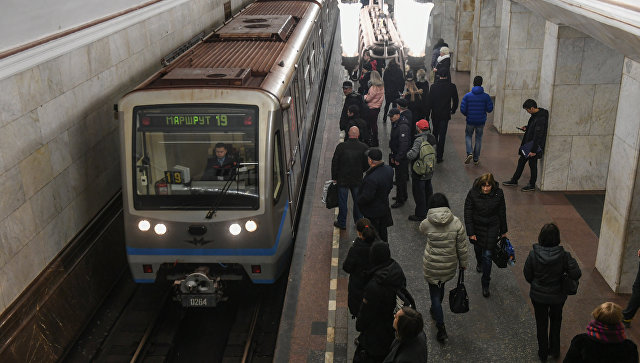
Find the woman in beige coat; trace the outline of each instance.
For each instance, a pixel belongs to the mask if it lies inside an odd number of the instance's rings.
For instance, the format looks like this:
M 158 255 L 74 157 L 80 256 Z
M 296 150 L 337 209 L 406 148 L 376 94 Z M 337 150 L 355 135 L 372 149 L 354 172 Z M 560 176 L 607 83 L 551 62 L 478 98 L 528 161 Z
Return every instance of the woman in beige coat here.
M 467 265 L 468 249 L 464 225 L 450 210 L 447 198 L 442 193 L 436 193 L 429 199 L 429 208 L 426 219 L 422 221 L 419 228 L 427 237 L 423 260 L 423 269 L 424 277 L 428 284 L 431 302 L 430 312 L 432 319 L 436 320 L 437 333 L 436 337 L 438 341 L 443 342 L 447 339 L 447 335 L 444 323 L 444 318 L 441 304 L 444 297 L 444 284 L 455 277 L 458 268 L 465 269 Z

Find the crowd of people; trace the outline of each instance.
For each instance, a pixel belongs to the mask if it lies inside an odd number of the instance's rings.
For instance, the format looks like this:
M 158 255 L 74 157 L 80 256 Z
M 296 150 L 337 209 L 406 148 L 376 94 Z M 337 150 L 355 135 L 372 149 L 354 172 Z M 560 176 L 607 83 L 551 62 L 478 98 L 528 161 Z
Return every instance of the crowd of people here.
M 450 78 L 451 51 L 441 38 L 433 50 L 432 70 L 404 70 L 393 59 L 382 64 L 364 56 L 357 93 L 351 80 L 343 83 L 345 99 L 339 127 L 345 132 L 345 140 L 336 147 L 331 164 L 332 181 L 338 185 L 339 214 L 333 225 L 342 230 L 347 229 L 348 195 L 353 197 L 352 217 L 357 231 L 357 237 L 348 252 L 342 268 L 349 274 L 348 307 L 359 332 L 354 362 L 426 362 L 427 348 L 422 315 L 410 303 L 398 309 L 396 297 L 400 291 L 406 291 L 406 278 L 400 264 L 391 257 L 388 241 L 388 228 L 394 225 L 392 209 L 401 207 L 408 199 L 407 186 L 410 174 L 415 210 L 408 220 L 419 222 L 418 230 L 424 235 L 423 276 L 428 286 L 430 303 L 429 313 L 437 329 L 435 339 L 444 344 L 448 339 L 442 305 L 446 283 L 468 268 L 469 242 L 473 247 L 477 272 L 481 274 L 482 295 L 489 299 L 492 261 L 499 240 L 508 238 L 507 213 L 504 193 L 491 173 L 484 174 L 476 179 L 467 194 L 462 219 L 454 215 L 444 194 L 434 193 L 431 181 L 435 165 L 444 161 L 444 150 L 448 123 L 459 107 L 458 90 Z M 577 262 L 560 244 L 560 231 L 554 223 L 544 225 L 524 265 L 524 277 L 530 284 L 530 295 L 536 322 L 539 359 L 543 361 L 560 356 L 560 331 L 563 306 L 568 296 L 567 284 L 577 285 L 581 272 Z M 634 289 L 638 296 L 626 311 L 613 303 L 605 303 L 596 308 L 586 333 L 575 336 L 565 358 L 566 362 L 599 362 L 598 357 L 617 357 L 616 362 L 638 362 L 637 346 L 626 338 L 624 329 L 640 305 L 640 269 Z M 531 177 L 523 191 L 535 191 L 537 160 L 543 156 L 549 113 L 528 98 L 522 108 L 531 115 L 528 124 L 520 129 L 525 133 L 518 152 L 519 158 L 514 176 L 501 184 L 509 187 L 516 186 L 526 164 L 530 165 Z M 493 109 L 493 103 L 482 87 L 483 79 L 479 75 L 473 79 L 473 89 L 462 98 L 459 111 L 466 117 L 466 157 L 463 163 L 479 165 L 483 129 L 488 115 Z M 381 107 L 383 111 L 383 124 L 390 120 L 389 153 L 386 163 L 380 145 L 378 122 Z M 428 74 L 434 78 L 429 88 Z

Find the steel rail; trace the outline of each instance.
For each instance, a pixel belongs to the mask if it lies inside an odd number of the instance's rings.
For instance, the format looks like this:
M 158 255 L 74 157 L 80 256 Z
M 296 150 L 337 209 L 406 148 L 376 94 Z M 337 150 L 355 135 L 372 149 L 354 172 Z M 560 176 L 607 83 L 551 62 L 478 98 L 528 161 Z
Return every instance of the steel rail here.
M 137 360 L 143 361 L 139 358 L 144 358 L 143 351 L 153 331 L 157 325 L 160 319 L 159 318 L 164 309 L 163 309 L 169 299 L 171 295 L 171 289 L 167 289 L 161 300 L 161 303 L 155 313 L 152 319 L 139 343 L 133 356 L 130 361 L 130 363 L 135 363 L 139 361 Z
M 255 310 L 254 310 L 250 327 L 248 334 L 247 340 L 245 344 L 244 350 L 241 362 L 246 363 L 251 361 L 249 353 L 253 340 L 255 329 L 259 315 L 259 313 L 262 303 L 262 299 L 259 299 L 255 306 Z

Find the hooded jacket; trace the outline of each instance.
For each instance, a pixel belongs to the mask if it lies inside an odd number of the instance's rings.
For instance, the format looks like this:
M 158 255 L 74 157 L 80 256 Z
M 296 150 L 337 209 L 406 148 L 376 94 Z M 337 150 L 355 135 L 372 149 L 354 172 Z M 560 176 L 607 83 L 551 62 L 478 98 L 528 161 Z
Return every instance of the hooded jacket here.
M 348 308 L 352 315 L 357 316 L 361 305 L 365 286 L 368 280 L 367 271 L 370 267 L 369 258 L 370 249 L 373 242 L 367 242 L 361 238 L 357 237 L 350 248 L 343 264 L 343 270 L 349 274 L 348 289 Z
M 480 187 L 475 186 L 469 191 L 465 200 L 464 211 L 464 218 L 466 230 L 468 236 L 476 235 L 477 244 L 485 249 L 493 249 L 497 242 L 498 236 L 507 233 L 506 205 L 503 192 L 496 183 L 488 194 L 483 194 Z
M 395 332 L 393 328 L 394 312 L 396 304 L 396 291 L 401 288 L 406 287 L 406 279 L 402 269 L 396 261 L 390 259 L 385 262 L 373 267 L 369 273 L 370 279 L 364 290 L 364 298 L 367 302 L 362 304 L 356 323 L 356 329 L 362 333 L 359 340 L 365 351 L 374 356 L 384 357 L 389 353 L 391 344 L 395 336 Z
M 565 251 L 563 247 L 559 245 L 551 247 L 546 247 L 539 244 L 534 244 L 528 256 L 523 269 L 524 277 L 531 285 L 529 294 L 532 301 L 543 304 L 560 304 L 565 302 L 567 297 L 562 288 L 562 276 L 565 271 L 571 279 L 578 280 L 581 275 L 581 271 L 576 260 L 572 257 L 570 253 Z
M 466 116 L 466 120 L 467 124 L 475 126 L 480 126 L 485 124 L 487 117 L 487 113 L 493 112 L 493 103 L 489 95 L 485 93 L 483 87 L 479 86 L 474 86 L 471 91 L 464 96 L 460 105 L 460 110 L 462 114 Z
M 411 128 L 408 119 L 401 115 L 397 121 L 392 123 L 391 131 L 389 141 L 389 145 L 391 152 L 391 157 L 398 161 L 406 160 L 406 155 L 411 145 L 412 137 Z
M 364 99 L 367 104 L 369 109 L 373 109 L 380 108 L 383 102 L 384 98 L 384 87 L 380 86 L 372 86 L 368 89 L 368 93 L 364 97 Z
M 457 272 L 458 266 L 466 268 L 468 255 L 468 246 L 466 242 L 466 235 L 464 226 L 458 217 L 454 216 L 449 208 L 445 207 L 433 208 L 428 210 L 426 219 L 421 222 L 419 229 L 427 237 L 423 260 L 423 272 L 425 280 L 430 284 L 436 285 L 440 282 L 444 283 L 454 278 Z

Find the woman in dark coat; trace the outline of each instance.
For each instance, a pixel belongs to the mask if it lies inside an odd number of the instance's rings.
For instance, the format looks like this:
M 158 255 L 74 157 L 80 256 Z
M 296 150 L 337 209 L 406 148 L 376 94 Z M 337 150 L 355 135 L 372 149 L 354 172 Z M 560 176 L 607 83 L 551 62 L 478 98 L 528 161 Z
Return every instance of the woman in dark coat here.
M 575 259 L 559 245 L 560 241 L 560 234 L 556 224 L 550 223 L 543 226 L 538 237 L 538 243 L 534 245 L 526 260 L 523 271 L 525 278 L 531 285 L 529 294 L 534 308 L 537 329 L 538 355 L 541 361 L 546 361 L 549 354 L 558 359 L 560 352 L 560 334 L 563 306 L 568 296 L 563 290 L 563 274 L 573 280 L 578 280 L 581 275 L 581 271 Z
M 362 304 L 356 322 L 356 330 L 362 333 L 358 338 L 358 345 L 353 362 L 382 362 L 388 354 L 395 335 L 393 327 L 394 314 L 393 313 L 396 306 L 396 291 L 406 287 L 406 278 L 400 265 L 390 257 L 390 252 L 388 244 L 384 242 L 375 242 L 372 246 L 370 252 L 370 262 L 372 267 L 369 272 L 370 279 L 365 286 Z
M 596 308 L 592 313 L 594 319 L 588 324 L 586 333 L 578 334 L 572 339 L 571 344 L 564 359 L 563 363 L 597 363 L 601 362 L 624 363 L 635 363 L 639 362 L 637 347 L 631 340 L 627 339 L 624 326 L 622 322 L 622 308 L 618 305 L 612 302 L 605 302 Z
M 383 363 L 423 363 L 427 362 L 427 351 L 426 336 L 423 330 L 424 321 L 421 314 L 412 308 L 406 306 L 396 312 L 394 317 L 393 326 L 396 331 L 396 337 L 391 346 L 391 350 L 385 359 Z
M 476 179 L 472 188 L 468 193 L 465 201 L 464 212 L 465 227 L 471 243 L 473 244 L 477 263 L 476 270 L 483 273 L 481 280 L 483 296 L 487 298 L 490 294 L 489 287 L 492 262 L 491 256 L 499 237 L 505 237 L 508 230 L 506 216 L 506 206 L 503 192 L 499 187 L 491 173 L 486 173 Z
M 405 84 L 404 73 L 393 57 L 384 71 L 383 78 L 385 94 L 385 104 L 383 116 L 383 123 L 386 123 L 387 115 L 391 104 L 400 97 L 404 89 Z
M 369 256 L 371 245 L 376 239 L 377 235 L 369 219 L 365 218 L 361 218 L 356 224 L 357 236 L 348 252 L 347 256 L 343 264 L 343 270 L 349 274 L 348 291 L 348 307 L 353 319 L 357 317 L 362 301 L 365 286 L 368 280 L 366 274 L 370 266 L 369 261 Z

